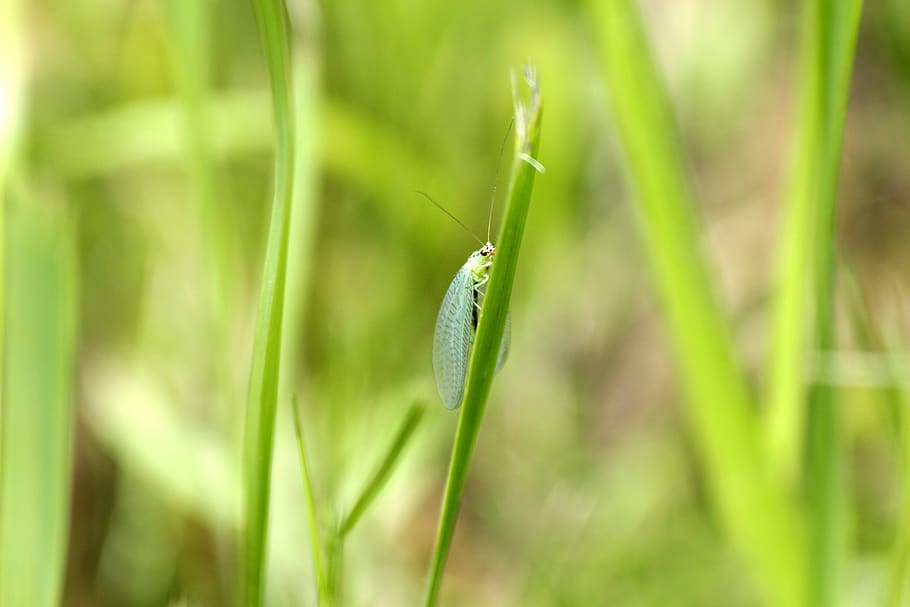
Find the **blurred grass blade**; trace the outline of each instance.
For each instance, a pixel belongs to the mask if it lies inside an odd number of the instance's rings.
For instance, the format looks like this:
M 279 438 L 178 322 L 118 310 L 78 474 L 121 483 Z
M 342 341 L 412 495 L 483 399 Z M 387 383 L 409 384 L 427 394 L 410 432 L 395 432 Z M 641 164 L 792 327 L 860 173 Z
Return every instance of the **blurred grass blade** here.
M 77 303 L 72 224 L 59 209 L 44 208 L 14 200 L 3 206 L 7 214 L 7 264 L 6 341 L 8 352 L 3 376 L 2 439 L 0 454 L 0 605 L 56 606 L 60 605 L 69 525 L 72 453 L 73 387 L 75 368 L 75 335 Z
M 342 569 L 346 536 L 355 526 L 366 510 L 378 495 L 399 462 L 400 455 L 415 431 L 425 411 L 425 405 L 415 402 L 407 411 L 396 433 L 386 454 L 376 471 L 364 487 L 351 510 L 339 523 L 329 536 L 326 546 L 327 561 L 325 599 L 324 604 L 330 606 L 341 603 L 340 595 L 342 588 Z
M 6 0 L 0 3 L 0 370 L 3 366 L 5 346 L 3 335 L 4 306 L 6 301 L 5 292 L 5 213 L 4 202 L 9 186 L 8 182 L 17 149 L 22 120 L 21 115 L 25 93 L 25 64 L 22 40 L 24 24 L 21 0 Z M 0 394 L 0 409 L 4 398 Z
M 0 5 L 0 192 L 4 191 L 4 186 L 9 175 L 20 123 L 25 91 L 25 61 L 23 55 L 24 51 L 22 42 L 24 25 L 22 0 L 4 0 Z
M 245 495 L 243 553 L 243 600 L 246 605 L 261 605 L 264 599 L 269 502 L 272 455 L 280 362 L 290 216 L 293 191 L 294 157 L 294 131 L 292 91 L 290 75 L 289 24 L 284 0 L 254 0 L 253 5 L 266 56 L 271 86 L 276 140 L 274 195 L 257 321 L 246 419 L 244 453 Z
M 727 322 L 713 294 L 693 212 L 695 205 L 689 190 L 665 92 L 655 69 L 636 9 L 630 0 L 590 1 L 595 18 L 614 117 L 651 262 L 653 278 L 663 304 L 666 321 L 687 399 L 689 418 L 709 480 L 710 490 L 731 538 L 743 554 L 771 604 L 785 607 L 801 605 L 805 598 L 802 551 L 796 513 L 772 478 L 763 454 L 757 420 L 752 411 L 743 375 L 737 364 Z
M 310 545 L 319 599 L 319 604 L 323 604 L 326 593 L 326 579 L 323 558 L 322 544 L 320 538 L 317 508 L 310 470 L 308 462 L 298 404 L 295 396 L 291 402 L 296 437 L 303 484 L 307 506 L 307 519 L 310 537 Z
M 906 362 L 902 364 L 900 352 L 906 352 L 906 346 L 893 336 L 901 335 L 899 330 L 882 330 L 882 325 L 875 321 L 873 313 L 865 299 L 855 273 L 848 268 L 840 272 L 839 281 L 843 286 L 845 305 L 852 337 L 856 340 L 857 347 L 866 352 L 883 352 L 882 360 L 887 379 L 881 391 L 881 397 L 895 426 L 895 441 L 897 445 L 897 460 L 899 472 L 900 509 L 894 541 L 891 550 L 889 569 L 883 604 L 889 607 L 901 607 L 908 604 L 910 596 L 907 573 L 910 568 L 910 399 L 907 394 L 906 379 Z M 890 341 L 885 339 L 885 335 L 891 336 Z
M 68 179 L 76 180 L 109 175 L 157 164 L 174 165 L 183 161 L 184 154 L 180 144 L 180 107 L 168 99 L 135 101 L 59 124 L 37 134 L 36 153 L 42 164 L 52 165 Z M 318 118 L 317 129 L 307 129 L 305 124 L 313 119 L 301 110 L 303 123 L 297 128 L 312 140 L 314 131 L 325 134 L 315 138 L 313 153 L 327 170 L 361 188 L 388 200 L 400 199 L 402 181 L 441 184 L 439 199 L 458 191 L 450 174 L 442 172 L 409 145 L 400 134 L 371 120 L 362 110 L 336 99 L 324 100 L 312 108 Z M 238 160 L 270 148 L 272 144 L 271 131 L 261 118 L 268 105 L 267 95 L 261 89 L 222 91 L 212 95 L 209 107 L 210 122 L 219 126 L 212 133 L 213 153 L 220 159 Z M 317 66 L 297 65 L 297 58 L 313 61 L 312 51 L 299 51 L 294 54 L 295 91 L 315 90 L 318 79 Z M 384 211 L 396 213 L 410 213 L 409 206 L 389 205 Z M 89 155 L 83 153 L 85 145 L 91 145 L 93 153 Z M 308 103 L 305 99 L 297 99 L 298 108 Z M 306 76 L 300 82 L 295 79 L 300 75 Z
M 805 50 L 807 76 L 819 89 L 807 94 L 814 102 L 811 114 L 803 119 L 817 123 L 817 139 L 801 144 L 809 148 L 814 161 L 808 163 L 808 174 L 799 179 L 809 181 L 808 200 L 801 203 L 817 210 L 805 239 L 814 243 L 815 324 L 814 351 L 824 353 L 835 349 L 834 301 L 836 286 L 834 237 L 836 229 L 836 205 L 841 151 L 855 47 L 862 7 L 861 0 L 830 2 L 826 0 L 807 0 L 804 22 L 806 44 L 815 48 Z M 823 607 L 836 605 L 843 592 L 843 572 L 847 549 L 845 468 L 838 405 L 834 388 L 830 385 L 813 385 L 809 398 L 808 465 L 807 478 L 810 501 L 810 604 Z M 802 337 L 791 336 L 802 343 Z
M 211 40 L 212 14 L 215 4 L 210 0 L 187 2 L 183 0 L 169 0 L 167 6 L 173 51 L 172 63 L 177 87 L 183 107 L 179 131 L 184 150 L 183 155 L 205 248 L 204 261 L 206 265 L 208 309 L 212 325 L 209 329 L 214 356 L 211 362 L 214 374 L 226 372 L 227 365 L 224 360 L 228 335 L 224 324 L 230 316 L 231 292 L 230 284 L 234 266 L 226 235 L 226 206 L 217 191 L 209 107 L 209 92 L 211 76 Z M 215 381 L 215 385 L 224 386 L 227 381 Z
M 339 528 L 340 535 L 345 536 L 352 530 L 365 511 L 378 494 L 393 472 L 401 454 L 425 413 L 425 405 L 421 403 L 413 403 L 406 413 L 385 456 L 376 471 L 364 487 L 350 512 L 343 518 Z
M 783 222 L 776 292 L 774 297 L 767 400 L 767 438 L 775 466 L 788 482 L 794 481 L 799 473 L 799 462 L 803 454 L 802 436 L 805 425 L 805 383 L 809 347 L 828 339 L 813 332 L 812 304 L 816 306 L 815 326 L 821 331 L 828 331 L 830 301 L 833 296 L 833 245 L 835 206 L 841 145 L 856 38 L 862 5 L 861 0 L 843 0 L 836 2 L 806 0 L 803 8 L 800 69 L 797 77 L 801 85 L 796 116 L 796 129 Z
M 892 410 L 895 414 L 897 424 L 897 437 L 900 475 L 901 506 L 896 535 L 892 549 L 885 604 L 891 607 L 901 607 L 910 603 L 910 589 L 908 585 L 910 569 L 910 402 L 905 387 L 895 386 L 887 391 Z
M 311 290 L 319 206 L 319 167 L 318 148 L 320 144 L 323 118 L 320 108 L 320 90 L 321 74 L 319 53 L 313 46 L 314 26 L 305 22 L 298 31 L 302 31 L 307 38 L 296 43 L 293 53 L 293 68 L 295 91 L 295 172 L 288 255 L 288 274 L 294 278 L 287 286 L 286 301 L 287 312 L 282 350 L 283 371 L 280 385 L 283 393 L 293 393 L 298 387 L 299 377 L 293 371 L 301 368 L 301 357 L 302 332 Z
M 834 605 L 840 593 L 842 565 L 846 550 L 844 466 L 835 388 L 828 384 L 814 384 L 807 393 L 804 383 L 810 352 L 826 353 L 835 347 L 833 302 L 835 294 L 835 213 L 841 149 L 856 38 L 862 6 L 861 0 L 839 1 L 807 0 L 803 7 L 799 80 L 801 87 L 796 122 L 794 156 L 786 202 L 777 289 L 775 294 L 767 412 L 767 439 L 774 464 L 779 474 L 790 484 L 799 476 L 799 463 L 804 452 L 809 456 L 806 477 L 810 507 L 809 596 L 811 605 Z
M 429 607 L 436 603 L 455 527 L 458 509 L 474 447 L 490 390 L 505 325 L 521 242 L 537 169 L 521 158 L 522 153 L 538 159 L 542 110 L 539 88 L 533 68 L 527 67 L 524 75 L 530 90 L 530 98 L 526 104 L 515 92 L 515 147 L 504 219 L 497 244 L 497 251 L 479 321 L 467 380 L 466 389 L 455 437 L 424 604 Z

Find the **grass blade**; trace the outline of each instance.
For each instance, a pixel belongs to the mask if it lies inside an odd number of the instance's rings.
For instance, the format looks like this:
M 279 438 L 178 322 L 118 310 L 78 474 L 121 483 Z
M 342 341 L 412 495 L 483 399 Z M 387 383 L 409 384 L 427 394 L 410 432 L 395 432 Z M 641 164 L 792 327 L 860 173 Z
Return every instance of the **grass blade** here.
M 786 204 L 778 279 L 774 303 L 771 356 L 769 370 L 766 435 L 774 465 L 782 477 L 791 484 L 797 478 L 804 449 L 803 438 L 805 433 L 808 461 L 806 477 L 810 507 L 809 596 L 811 605 L 833 605 L 839 595 L 840 573 L 846 548 L 844 470 L 836 392 L 831 385 L 814 385 L 806 392 L 804 381 L 811 349 L 824 354 L 835 347 L 833 308 L 836 258 L 834 250 L 835 216 L 840 156 L 854 52 L 862 4 L 861 0 L 848 0 L 833 3 L 820 0 L 808 0 L 803 7 L 799 102 L 793 161 Z
M 287 285 L 286 301 L 287 313 L 282 354 L 285 369 L 301 369 L 303 327 L 312 286 L 320 199 L 319 192 L 320 167 L 318 153 L 324 120 L 320 107 L 321 59 L 316 49 L 312 48 L 313 40 L 319 37 L 314 26 L 304 22 L 300 41 L 296 44 L 292 54 L 295 91 L 295 171 L 288 254 L 288 273 L 295 278 Z M 281 390 L 292 394 L 298 387 L 299 377 L 293 373 L 282 373 Z
M 888 379 L 881 387 L 880 398 L 894 424 L 894 435 L 899 476 L 898 480 L 900 507 L 891 553 L 883 604 L 889 607 L 901 607 L 908 604 L 907 574 L 910 569 L 910 413 L 910 400 L 907 395 L 904 369 L 906 365 L 900 363 L 901 353 L 907 350 L 898 337 L 901 333 L 891 323 L 876 321 L 854 272 L 849 268 L 841 270 L 839 280 L 843 286 L 845 305 L 852 335 L 862 352 L 882 352 L 883 369 Z
M 5 211 L 4 204 L 9 185 L 9 180 L 18 146 L 22 110 L 25 93 L 25 64 L 22 40 L 24 25 L 22 4 L 20 0 L 9 0 L 0 4 L 0 92 L 0 97 L 4 100 L 0 104 L 0 337 L 3 333 L 4 306 L 6 301 L 5 292 Z M 0 369 L 2 369 L 4 358 L 5 340 L 0 338 Z M 2 408 L 2 396 L 0 396 L 0 408 Z
M 815 160 L 809 166 L 810 173 L 802 178 L 811 184 L 805 205 L 816 210 L 813 232 L 804 239 L 814 243 L 815 325 L 815 351 L 823 353 L 835 349 L 834 309 L 836 256 L 834 246 L 836 203 L 841 151 L 855 46 L 862 6 L 862 0 L 846 0 L 834 3 L 823 0 L 811 0 L 806 5 L 805 36 L 816 49 L 807 51 L 807 64 L 811 63 L 811 82 L 818 85 L 818 90 L 809 94 L 815 102 L 811 115 L 804 118 L 817 124 L 817 139 L 804 143 Z M 835 606 L 841 593 L 842 570 L 847 550 L 845 468 L 840 427 L 841 423 L 834 388 L 829 385 L 815 385 L 810 392 L 807 478 L 810 502 L 810 605 Z
M 525 73 L 530 90 L 530 100 L 526 106 L 515 92 L 515 104 L 516 141 L 504 220 L 497 245 L 497 252 L 478 325 L 463 402 L 457 427 L 441 511 L 435 546 L 424 604 L 429 607 L 436 603 L 450 546 L 454 532 L 460 499 L 491 386 L 505 324 L 518 258 L 519 251 L 537 169 L 521 156 L 538 157 L 542 109 L 539 90 L 534 73 L 530 67 Z
M 350 512 L 343 518 L 339 528 L 339 533 L 343 538 L 351 531 L 385 484 L 393 472 L 401 454 L 417 427 L 425 411 L 425 405 L 421 403 L 413 403 L 406 413 L 385 456 L 376 471 L 364 487 Z
M 343 517 L 330 535 L 326 544 L 326 554 L 327 566 L 324 580 L 325 584 L 324 594 L 321 598 L 325 605 L 331 606 L 340 602 L 341 582 L 345 542 L 347 536 L 374 500 L 390 477 L 399 461 L 400 456 L 425 413 L 425 406 L 421 403 L 414 403 L 407 411 L 384 458 L 373 475 L 363 488 L 349 513 Z
M 219 197 L 216 179 L 209 106 L 211 71 L 211 35 L 213 3 L 169 0 L 167 9 L 173 57 L 172 63 L 177 87 L 183 107 L 179 130 L 184 150 L 183 158 L 201 231 L 204 235 L 206 274 L 209 278 L 207 301 L 210 318 L 209 336 L 215 353 L 225 353 L 228 334 L 224 324 L 231 315 L 229 311 L 233 262 L 226 234 L 226 206 L 223 198 Z M 211 364 L 215 373 L 224 373 L 228 366 L 222 357 L 214 356 Z M 226 385 L 227 381 L 217 381 L 217 385 Z
M 3 208 L 7 214 L 7 276 L 5 338 L 8 348 L 3 380 L 2 437 L 0 456 L 0 604 L 51 607 L 60 604 L 68 534 L 71 488 L 73 397 L 75 364 L 76 292 L 72 224 L 60 210 L 10 200 Z
M 772 605 L 801 606 L 805 596 L 802 553 L 796 514 L 775 482 L 765 460 L 757 419 L 753 413 L 742 371 L 737 364 L 727 322 L 715 298 L 699 243 L 699 234 L 693 212 L 695 205 L 690 193 L 664 88 L 657 75 L 636 9 L 630 0 L 607 0 L 588 4 L 594 12 L 614 117 L 638 209 L 654 280 L 663 305 L 666 323 L 687 397 L 688 415 L 709 481 L 710 489 L 731 539 L 743 554 Z
M 310 535 L 311 551 L 319 598 L 322 605 L 326 592 L 326 580 L 318 522 L 318 515 L 314 491 L 305 446 L 299 410 L 295 396 L 292 400 L 292 410 L 302 477 L 307 505 L 307 517 Z
M 768 381 L 767 436 L 774 464 L 785 478 L 791 481 L 796 478 L 803 450 L 801 445 L 804 426 L 804 379 L 807 369 L 807 351 L 813 339 L 811 304 L 825 308 L 827 304 L 812 298 L 813 288 L 821 299 L 830 300 L 825 277 L 831 264 L 834 211 L 841 143 L 853 55 L 861 8 L 861 0 L 828 3 L 818 0 L 810 0 L 805 3 L 802 22 L 801 61 L 798 81 L 802 84 L 797 112 L 794 150 L 784 214 L 782 239 L 772 323 L 772 339 Z M 817 309 L 816 325 L 822 328 L 823 309 Z
M 290 216 L 293 191 L 294 157 L 294 129 L 292 91 L 290 73 L 289 21 L 284 0 L 254 0 L 253 5 L 266 56 L 271 86 L 276 139 L 274 195 L 256 329 L 245 430 L 244 449 L 245 497 L 243 551 L 243 600 L 246 605 L 261 605 L 264 599 L 265 571 L 271 468 L 280 362 Z

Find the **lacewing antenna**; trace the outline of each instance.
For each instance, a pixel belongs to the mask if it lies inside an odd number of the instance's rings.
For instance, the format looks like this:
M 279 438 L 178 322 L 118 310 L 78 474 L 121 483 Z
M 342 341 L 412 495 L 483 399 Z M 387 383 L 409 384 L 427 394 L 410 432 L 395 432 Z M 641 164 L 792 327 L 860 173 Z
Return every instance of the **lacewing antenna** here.
M 445 208 L 428 194 L 420 190 L 416 190 L 416 193 L 423 196 L 439 209 L 453 220 L 482 245 L 484 245 L 483 241 L 459 219 Z

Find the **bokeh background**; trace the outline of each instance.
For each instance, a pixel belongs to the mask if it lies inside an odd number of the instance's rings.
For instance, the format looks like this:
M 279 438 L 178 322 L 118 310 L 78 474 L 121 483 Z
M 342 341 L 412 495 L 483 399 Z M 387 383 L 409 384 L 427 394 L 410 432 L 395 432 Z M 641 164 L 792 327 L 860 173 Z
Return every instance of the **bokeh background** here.
M 443 605 L 536 606 L 757 605 L 761 596 L 717 519 L 688 427 L 617 146 L 589 15 L 577 3 L 565 1 L 424 3 L 407 0 L 320 3 L 291 0 L 298 113 L 303 134 L 290 258 L 286 337 L 274 458 L 268 589 L 269 605 L 312 605 L 316 601 L 289 399 L 298 394 L 323 524 L 345 510 L 385 449 L 407 405 L 422 399 L 428 410 L 391 481 L 349 540 L 345 555 L 343 604 L 381 606 L 415 605 L 423 590 L 457 415 L 442 408 L 432 383 L 431 352 L 435 315 L 450 280 L 476 245 L 470 236 L 414 193 L 425 189 L 479 233 L 484 233 L 500 144 L 511 116 L 510 70 L 531 58 L 538 68 L 545 106 L 540 160 L 548 170 L 537 179 L 512 298 L 512 352 L 495 381 L 465 494 L 444 584 Z M 65 293 L 76 320 L 72 485 L 63 605 L 226 605 L 236 588 L 242 429 L 271 195 L 273 132 L 265 63 L 250 5 L 222 0 L 25 2 L 13 28 L 25 51 L 23 103 L 14 118 L 19 140 L 9 167 L 11 206 L 27 197 L 69 226 L 72 290 Z M 695 196 L 714 286 L 731 321 L 740 358 L 759 393 L 768 347 L 768 296 L 780 234 L 778 215 L 793 132 L 798 6 L 769 0 L 645 0 L 640 8 L 670 95 Z M 868 1 L 861 26 L 845 138 L 837 226 L 840 344 L 844 351 L 864 350 L 863 327 L 883 333 L 898 353 L 910 337 L 907 297 L 910 159 L 910 14 L 904 0 Z M 874 366 L 814 380 L 836 384 L 846 419 L 850 556 L 843 585 L 844 605 L 876 605 L 883 595 L 902 501 L 891 393 L 906 388 L 907 375 L 881 377 Z

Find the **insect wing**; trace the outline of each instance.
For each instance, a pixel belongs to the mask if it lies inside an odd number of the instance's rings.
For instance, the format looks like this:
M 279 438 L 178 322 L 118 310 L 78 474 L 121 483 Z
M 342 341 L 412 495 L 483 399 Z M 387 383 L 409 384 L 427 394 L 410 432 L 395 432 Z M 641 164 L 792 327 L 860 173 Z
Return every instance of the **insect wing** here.
M 454 409 L 461 404 L 473 341 L 474 331 L 472 322 L 473 314 L 473 283 L 469 270 L 463 266 L 456 275 L 449 287 L 439 311 L 435 328 L 433 355 L 434 374 L 439 395 L 447 408 Z

